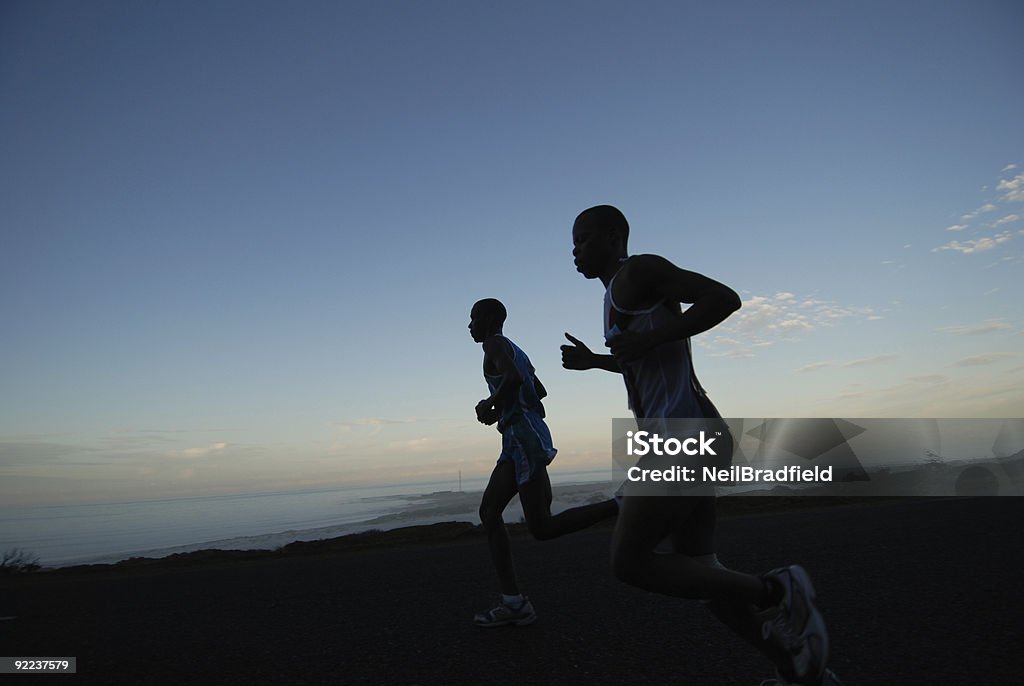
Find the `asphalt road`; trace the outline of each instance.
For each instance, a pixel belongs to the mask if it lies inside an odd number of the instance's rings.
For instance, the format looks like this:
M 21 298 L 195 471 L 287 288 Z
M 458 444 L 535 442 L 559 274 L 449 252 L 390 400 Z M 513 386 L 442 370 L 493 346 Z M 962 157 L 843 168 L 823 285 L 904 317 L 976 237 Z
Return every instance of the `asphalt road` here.
M 472 625 L 471 616 L 495 603 L 495 587 L 483 540 L 201 566 L 187 569 L 149 569 L 68 575 L 38 574 L 0 580 L 18 618 L 0 623 L 0 656 L 75 656 L 79 667 L 76 676 L 20 678 L 26 683 L 60 683 L 373 684 L 757 684 L 771 673 L 767 662 L 722 627 L 699 603 L 668 598 L 633 589 L 615 580 L 608 571 L 608 527 L 544 543 L 515 538 L 517 571 L 541 618 L 533 627 L 481 629 Z M 790 562 L 802 563 L 812 575 L 832 638 L 832 665 L 848 685 L 1018 684 L 1024 667 L 1024 535 L 1024 499 L 1007 497 L 888 503 L 749 517 L 719 523 L 719 557 L 730 567 L 757 573 Z

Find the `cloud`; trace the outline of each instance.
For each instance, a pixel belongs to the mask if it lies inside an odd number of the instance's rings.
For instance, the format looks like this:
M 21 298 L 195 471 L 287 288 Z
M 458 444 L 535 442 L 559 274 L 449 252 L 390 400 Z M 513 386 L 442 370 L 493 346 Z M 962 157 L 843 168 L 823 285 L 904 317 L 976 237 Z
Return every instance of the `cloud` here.
M 1019 174 L 1012 179 L 1008 180 L 1001 180 L 997 186 L 996 190 L 1017 190 L 1024 186 L 1024 174 Z
M 799 317 L 780 321 L 777 325 L 780 330 L 787 331 L 797 330 L 804 331 L 810 331 L 814 328 L 805 318 Z
M 180 456 L 189 459 L 197 459 L 209 456 L 211 454 L 224 450 L 228 447 L 228 443 L 224 442 L 212 443 L 204 447 L 183 449 L 179 454 Z
M 744 349 L 736 349 L 724 351 L 716 354 L 713 356 L 722 357 L 733 359 L 738 359 L 754 357 L 754 353 L 748 349 L 742 348 Z
M 153 470 L 163 473 L 165 466 L 183 460 L 194 461 L 229 449 L 234 455 L 247 446 L 243 444 L 213 441 L 206 437 L 193 437 L 191 445 L 172 435 L 182 433 L 204 434 L 211 430 L 195 432 L 172 429 L 117 429 L 109 431 L 56 434 L 22 435 L 13 440 L 8 439 L 0 440 L 0 470 L 11 469 L 6 475 L 17 474 L 21 476 L 46 473 L 48 477 L 66 473 L 79 473 L 88 467 L 89 478 L 111 478 L 109 474 L 124 474 L 134 470 Z
M 997 197 L 993 197 L 976 209 L 961 216 L 960 221 L 945 228 L 947 232 L 960 232 L 970 228 L 970 222 L 980 215 L 1000 210 L 999 202 L 1024 202 L 1024 174 L 1017 174 L 1011 178 L 999 179 L 995 189 L 996 194 L 1002 194 Z M 965 241 L 951 241 L 931 251 L 951 250 L 965 254 L 972 254 L 991 250 L 1013 237 L 1008 231 L 991 236 L 984 236 Z M 1021 220 L 1021 215 L 1017 213 L 1007 213 L 1004 209 L 1004 216 L 987 225 L 992 228 L 999 228 Z M 1003 168 L 1002 173 L 1010 172 L 1017 169 L 1017 165 L 1011 164 Z M 987 186 L 984 190 L 989 191 Z
M 437 450 L 441 450 L 444 446 L 443 442 L 433 438 L 427 437 L 419 437 L 419 438 L 403 441 L 392 442 L 388 444 L 388 449 L 402 453 L 411 452 L 428 452 Z
M 1003 200 L 1014 202 L 1024 201 L 1024 174 L 1018 174 L 1012 179 L 1005 179 L 1000 181 L 996 188 L 997 191 L 1006 191 L 1002 198 Z
M 704 343 L 698 339 L 699 345 L 720 351 L 713 354 L 712 356 L 732 358 L 741 358 L 754 357 L 753 353 L 748 347 L 754 343 L 745 343 L 733 338 L 722 336 L 715 336 L 710 344 Z M 767 346 L 771 343 L 765 343 Z
M 760 296 L 754 296 L 743 303 L 740 312 L 734 318 L 732 322 L 736 328 L 742 331 L 748 331 L 771 328 L 782 319 L 782 314 L 785 310 L 783 305 L 773 302 L 771 298 Z
M 944 250 L 950 250 L 966 254 L 972 254 L 989 251 L 1006 242 L 1012 239 L 1013 235 L 1009 232 L 1003 232 L 991 237 L 984 237 L 977 239 L 962 242 L 958 241 L 952 241 L 946 244 L 933 249 L 932 252 L 936 252 Z
M 930 375 L 923 375 L 906 377 L 910 381 L 919 384 L 942 384 L 949 380 L 948 376 L 936 374 Z
M 94 452 L 85 447 L 61 443 L 30 440 L 15 440 L 11 441 L 0 441 L 0 469 L 7 467 L 34 466 L 46 464 L 56 464 L 70 457 L 78 456 L 85 452 Z
M 866 400 L 877 410 L 877 406 L 881 401 L 886 403 L 920 397 L 922 393 L 930 393 L 949 384 L 948 377 L 937 375 L 922 375 L 908 378 L 905 382 L 878 388 L 866 387 L 861 384 L 851 384 L 851 389 L 821 400 L 826 403 Z
M 818 329 L 834 326 L 845 319 L 871 318 L 876 315 L 870 307 L 845 306 L 812 297 L 800 297 L 793 293 L 783 291 L 771 296 L 754 295 L 743 301 L 741 309 L 715 330 L 721 334 L 708 342 L 698 339 L 697 344 L 713 350 L 712 356 L 737 358 L 754 356 L 753 349 L 768 347 L 783 341 L 794 341 L 798 335 L 806 335 Z
M 847 362 L 842 365 L 845 368 L 852 368 L 874 364 L 899 359 L 901 355 L 895 354 L 883 354 L 874 357 L 854 360 Z
M 1001 320 L 992 320 L 984 323 L 971 326 L 954 326 L 937 329 L 941 332 L 957 335 L 974 335 L 985 334 L 1012 328 L 1009 324 Z
M 394 419 L 379 417 L 368 417 L 352 420 L 344 420 L 336 422 L 336 425 L 350 427 L 362 427 L 367 426 L 376 427 L 386 425 L 390 425 L 407 424 L 412 423 L 417 420 L 411 419 Z
M 990 365 L 1004 360 L 1018 357 L 1020 353 L 1012 352 L 994 352 L 970 356 L 956 361 L 952 366 L 957 367 L 970 367 Z
M 378 435 L 384 427 L 392 426 L 413 424 L 420 420 L 413 418 L 397 419 L 380 417 L 365 417 L 352 420 L 342 420 L 333 423 L 346 432 L 352 429 L 369 429 L 369 433 L 372 437 Z
M 805 373 L 815 371 L 819 369 L 826 368 L 834 365 L 833 363 L 828 361 L 823 361 L 809 364 L 795 370 L 793 371 L 796 373 Z
M 926 375 L 907 378 L 904 382 L 889 386 L 849 388 L 834 396 L 814 399 L 814 410 L 828 412 L 827 416 L 957 417 L 981 417 L 1016 416 L 1013 408 L 1019 408 L 1024 399 L 1024 388 L 1018 379 L 1007 379 L 1004 372 L 985 374 L 979 370 L 968 377 L 956 379 L 939 375 Z
M 997 209 L 997 206 L 991 203 L 986 203 L 975 210 L 962 216 L 961 221 L 969 221 L 975 218 L 980 214 L 991 212 Z

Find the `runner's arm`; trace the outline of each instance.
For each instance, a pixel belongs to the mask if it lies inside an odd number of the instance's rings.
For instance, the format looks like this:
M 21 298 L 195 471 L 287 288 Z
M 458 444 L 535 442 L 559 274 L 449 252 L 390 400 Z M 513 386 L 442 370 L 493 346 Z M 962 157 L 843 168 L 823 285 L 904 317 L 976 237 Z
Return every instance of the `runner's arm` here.
M 607 343 L 615 357 L 628 361 L 641 357 L 655 347 L 664 343 L 688 338 L 713 328 L 742 306 L 740 298 L 731 288 L 706 276 L 679 268 L 664 258 L 654 255 L 639 255 L 629 261 L 616 281 L 614 294 L 616 302 L 626 309 L 641 309 L 655 303 L 684 303 L 692 305 L 673 319 L 673 323 L 650 332 L 625 332 Z
M 566 337 L 573 345 L 561 345 L 563 367 L 567 369 L 576 370 L 601 369 L 615 373 L 622 373 L 619 365 L 613 355 L 595 353 L 579 340 L 565 332 Z
M 483 342 L 485 365 L 489 363 L 498 370 L 502 377 L 497 387 L 489 397 L 482 400 L 477 404 L 476 409 L 478 419 L 487 424 L 492 424 L 506 407 L 513 402 L 523 382 L 522 377 L 515 365 L 508 346 L 504 341 L 497 337 L 491 337 Z M 492 418 L 490 410 L 494 409 L 493 421 L 484 421 Z

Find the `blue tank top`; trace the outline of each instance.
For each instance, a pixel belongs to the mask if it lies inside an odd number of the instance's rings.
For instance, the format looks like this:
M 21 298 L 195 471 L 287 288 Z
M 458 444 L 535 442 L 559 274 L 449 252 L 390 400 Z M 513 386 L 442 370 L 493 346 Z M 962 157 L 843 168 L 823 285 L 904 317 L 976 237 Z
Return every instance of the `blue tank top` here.
M 536 390 L 535 381 L 535 369 L 525 352 L 523 351 L 509 339 L 501 335 L 495 335 L 504 341 L 510 348 L 514 363 L 522 379 L 522 383 L 518 391 L 517 402 L 511 403 L 504 408 L 498 422 L 498 429 L 502 431 L 508 423 L 526 413 L 531 413 L 543 419 L 545 415 L 545 410 Z M 485 366 L 484 375 L 489 391 L 493 394 L 501 382 L 502 376 L 498 374 L 488 374 Z

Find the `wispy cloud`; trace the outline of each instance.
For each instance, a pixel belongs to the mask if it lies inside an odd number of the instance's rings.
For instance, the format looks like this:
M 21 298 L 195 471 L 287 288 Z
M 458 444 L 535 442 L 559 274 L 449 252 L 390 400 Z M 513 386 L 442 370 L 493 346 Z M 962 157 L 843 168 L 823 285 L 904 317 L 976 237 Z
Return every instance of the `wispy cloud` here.
M 722 336 L 715 336 L 710 344 L 706 344 L 698 339 L 698 344 L 716 350 L 715 356 L 731 358 L 735 359 L 742 358 L 753 357 L 754 353 L 750 349 L 749 345 L 734 338 Z
M 812 324 L 803 318 L 792 318 L 781 321 L 777 325 L 778 329 L 782 331 L 810 331 L 814 328 Z
M 871 307 L 847 306 L 814 297 L 801 297 L 786 290 L 769 296 L 754 295 L 744 300 L 741 309 L 716 330 L 720 335 L 708 341 L 696 340 L 700 346 L 712 349 L 715 356 L 738 358 L 754 356 L 754 349 L 768 347 L 783 341 L 793 341 L 818 329 L 834 326 L 845 320 L 865 320 L 877 316 Z
M 436 438 L 426 437 L 420 437 L 418 438 L 402 441 L 397 441 L 389 443 L 387 447 L 389 450 L 403 453 L 408 452 L 421 453 L 426 452 L 439 451 L 444 448 L 444 443 Z
M 411 418 L 401 419 L 396 419 L 380 417 L 368 417 L 351 420 L 342 420 L 335 422 L 336 425 L 350 427 L 363 427 L 368 426 L 372 427 L 388 425 L 408 424 L 413 423 L 417 420 Z
M 866 400 L 870 402 L 884 401 L 888 402 L 909 397 L 918 397 L 923 393 L 932 392 L 948 384 L 949 378 L 938 375 L 922 375 L 908 378 L 905 382 L 879 388 L 869 387 L 859 384 L 852 384 L 848 389 L 828 398 L 822 400 L 827 403 Z
M 949 250 L 959 252 L 963 254 L 972 254 L 989 251 L 1002 244 L 1007 242 L 1013 238 L 1013 234 L 1009 232 L 1003 232 L 990 237 L 983 237 L 976 239 L 965 241 L 952 241 L 946 244 L 933 249 L 932 252 L 936 252 L 944 250 Z
M 203 447 L 188 448 L 177 452 L 176 454 L 187 459 L 197 459 L 206 457 L 214 453 L 222 451 L 228 447 L 228 443 L 224 442 L 216 442 Z
M 997 210 L 997 205 L 990 203 L 986 203 L 973 211 L 966 214 L 961 217 L 961 221 L 968 221 L 972 220 L 981 214 L 987 213 Z
M 833 366 L 833 363 L 828 361 L 819 362 L 808 364 L 793 371 L 796 373 L 806 373 Z
M 1016 202 L 1024 201 L 1024 174 L 1017 174 L 1014 178 L 1000 180 L 996 188 L 997 191 L 1006 191 L 1002 197 L 1003 201 Z
M 1012 352 L 992 352 L 965 357 L 953 363 L 953 367 L 971 367 L 991 365 L 1001 361 L 1018 357 L 1020 353 Z
M 938 329 L 940 332 L 958 335 L 976 335 L 985 334 L 1009 329 L 1013 328 L 1003 320 L 991 320 L 980 324 L 969 326 L 951 326 Z
M 938 374 L 932 374 L 928 375 L 920 375 L 907 377 L 908 381 L 919 384 L 931 385 L 944 383 L 950 379 L 947 376 Z
M 55 467 L 116 466 L 121 470 L 133 465 L 164 462 L 169 457 L 175 458 L 196 459 L 230 447 L 227 442 L 211 442 L 195 447 L 179 447 L 182 439 L 170 435 L 188 433 L 184 430 L 164 429 L 118 429 L 106 432 L 72 433 L 61 435 L 25 435 L 15 439 L 0 440 L 0 467 L 49 466 Z
M 878 379 L 881 385 L 872 382 L 849 384 L 834 394 L 809 398 L 804 412 L 825 413 L 829 416 L 955 417 L 987 417 L 1016 416 L 1024 400 L 1024 386 L 1019 375 L 1014 375 L 1011 369 L 1020 369 L 1019 364 L 1005 364 L 1000 366 L 978 367 L 949 373 L 929 372 L 905 377 L 902 381 L 893 378 L 891 385 L 885 385 L 886 376 Z
M 1024 400 L 1024 391 L 1018 379 L 1005 379 L 1005 374 L 984 374 L 980 370 L 968 378 L 954 380 L 940 375 L 929 375 L 907 378 L 905 382 L 883 387 L 851 387 L 835 396 L 816 399 L 814 407 L 818 411 L 827 411 L 833 416 L 885 416 L 912 417 L 976 417 L 1013 416 L 1014 409 Z
M 75 457 L 95 450 L 83 448 L 79 446 L 56 442 L 27 440 L 12 440 L 10 441 L 0 441 L 0 470 L 6 467 L 15 467 L 31 465 L 41 465 L 58 463 L 70 457 Z
M 1024 201 L 1024 174 L 1017 174 L 1011 178 L 1000 178 L 995 189 L 996 197 L 992 197 L 976 209 L 961 216 L 958 222 L 945 227 L 946 232 L 962 232 L 972 228 L 971 222 L 980 216 L 1000 210 L 1000 203 Z M 967 255 L 990 251 L 1009 241 L 1014 236 L 1008 230 L 992 235 L 975 236 L 967 240 L 954 240 L 932 249 L 932 253 L 947 250 Z M 1003 216 L 984 225 L 992 229 L 997 229 L 1014 223 L 1021 220 L 1021 215 L 1015 212 L 1008 213 L 1005 208 Z M 1008 164 L 1001 171 L 1001 175 L 1016 170 L 1018 165 Z
M 421 420 L 414 418 L 396 418 L 374 417 L 366 417 L 348 420 L 340 420 L 332 423 L 336 426 L 340 427 L 342 431 L 348 432 L 354 429 L 363 429 L 368 430 L 371 436 L 376 436 L 386 427 L 413 424 Z
M 795 373 L 807 373 L 826 368 L 838 366 L 842 368 L 853 368 L 886 362 L 900 358 L 900 355 L 894 354 L 883 354 L 873 357 L 853 360 L 837 364 L 831 361 L 822 361 L 809 364 L 794 370 Z
M 841 367 L 848 368 L 852 368 L 864 366 L 881 363 L 897 359 L 899 359 L 901 356 L 897 354 L 884 354 L 872 357 L 854 360 L 844 363 Z

